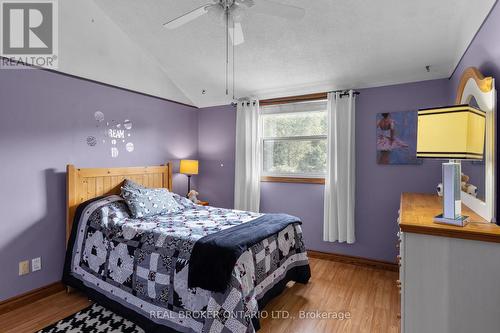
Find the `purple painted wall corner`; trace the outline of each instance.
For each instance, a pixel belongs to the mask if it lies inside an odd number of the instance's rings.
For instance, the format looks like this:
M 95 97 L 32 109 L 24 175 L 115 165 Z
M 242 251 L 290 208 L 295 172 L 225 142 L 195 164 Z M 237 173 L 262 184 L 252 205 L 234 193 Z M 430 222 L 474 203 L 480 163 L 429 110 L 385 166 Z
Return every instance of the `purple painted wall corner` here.
M 500 4 L 497 2 L 479 31 L 463 56 L 450 80 L 449 91 L 449 100 L 452 104 L 455 99 L 458 86 L 461 76 L 465 69 L 472 66 L 477 68 L 486 76 L 492 76 L 495 80 L 496 89 L 498 90 L 498 83 L 500 79 L 500 43 L 498 37 L 498 33 L 500 30 Z M 484 184 L 484 167 L 475 165 L 473 166 L 467 166 L 466 170 L 472 178 L 477 180 L 478 185 Z M 500 196 L 497 195 L 496 211 L 499 212 L 500 206 Z M 496 188 L 499 189 L 499 183 L 498 170 L 499 166 L 497 163 Z M 496 128 L 500 127 L 500 117 L 498 117 L 498 109 L 497 107 Z M 500 142 L 499 134 L 496 138 L 497 155 Z M 498 217 L 496 222 L 500 224 Z
M 227 106 L 204 108 L 200 109 L 198 116 L 199 117 L 198 128 L 199 129 L 198 154 L 200 161 L 200 173 L 198 179 L 200 198 L 207 201 L 213 206 L 228 208 L 233 207 L 234 195 L 235 154 L 236 118 L 236 108 L 228 105 Z

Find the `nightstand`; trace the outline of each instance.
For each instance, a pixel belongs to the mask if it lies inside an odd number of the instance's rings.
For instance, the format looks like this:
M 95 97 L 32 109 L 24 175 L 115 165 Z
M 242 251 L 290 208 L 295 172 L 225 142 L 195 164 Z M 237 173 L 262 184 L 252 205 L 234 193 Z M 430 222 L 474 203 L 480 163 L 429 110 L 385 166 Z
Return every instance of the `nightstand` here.
M 200 201 L 199 200 L 198 205 L 205 206 L 209 206 L 209 202 L 204 201 Z

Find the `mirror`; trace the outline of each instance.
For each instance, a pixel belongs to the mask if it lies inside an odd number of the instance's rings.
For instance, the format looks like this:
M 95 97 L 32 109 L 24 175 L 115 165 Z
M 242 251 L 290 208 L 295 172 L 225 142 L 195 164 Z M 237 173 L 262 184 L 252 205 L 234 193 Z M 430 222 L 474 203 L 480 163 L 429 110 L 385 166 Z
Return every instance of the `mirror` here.
M 483 160 L 473 161 L 462 161 L 461 165 L 462 171 L 462 191 L 463 191 L 484 202 L 486 201 L 485 198 L 485 175 L 486 171 L 485 167 L 484 158 Z M 474 96 L 469 102 L 470 106 L 480 109 L 480 108 Z
M 486 113 L 485 140 L 484 161 L 462 162 L 462 172 L 469 175 L 469 182 L 476 182 L 477 192 L 474 196 L 462 190 L 461 194 L 462 202 L 476 213 L 487 221 L 492 222 L 496 222 L 496 183 L 495 179 L 496 173 L 495 139 L 496 107 L 496 99 L 495 80 L 491 77 L 484 77 L 480 71 L 474 67 L 469 67 L 463 73 L 458 86 L 455 104 L 469 104 L 479 108 Z

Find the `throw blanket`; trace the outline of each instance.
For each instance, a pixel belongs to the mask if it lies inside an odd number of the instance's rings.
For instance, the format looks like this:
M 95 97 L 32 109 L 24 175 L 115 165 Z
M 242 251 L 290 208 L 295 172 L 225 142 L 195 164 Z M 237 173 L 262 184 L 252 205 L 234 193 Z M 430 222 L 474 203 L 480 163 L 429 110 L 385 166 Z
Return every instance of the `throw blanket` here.
M 252 246 L 271 236 L 283 230 L 289 225 L 302 223 L 299 218 L 285 214 L 266 214 L 252 221 L 235 226 L 206 236 L 198 240 L 194 245 L 190 259 L 190 264 L 188 278 L 188 288 L 200 288 L 216 292 L 222 292 L 226 290 L 230 282 L 233 269 L 239 257 Z M 294 236 L 284 233 L 283 236 L 285 238 Z

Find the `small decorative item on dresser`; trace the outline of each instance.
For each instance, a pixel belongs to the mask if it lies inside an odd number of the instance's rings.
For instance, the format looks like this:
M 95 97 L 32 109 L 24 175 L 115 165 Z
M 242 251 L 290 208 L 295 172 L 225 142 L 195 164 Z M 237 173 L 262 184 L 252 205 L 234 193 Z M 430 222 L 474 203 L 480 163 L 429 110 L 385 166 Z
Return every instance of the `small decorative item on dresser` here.
M 436 188 L 438 196 L 442 197 L 443 195 L 443 184 L 441 183 L 439 183 Z

